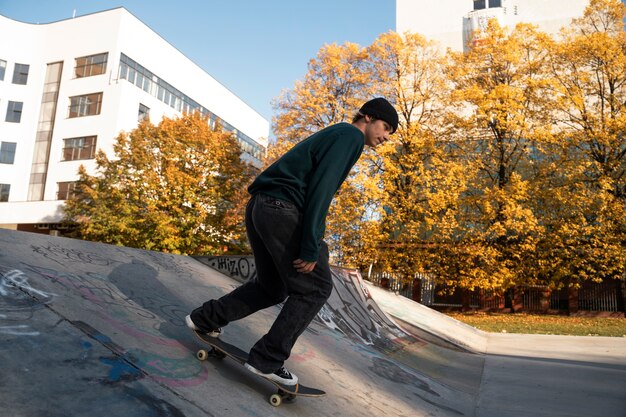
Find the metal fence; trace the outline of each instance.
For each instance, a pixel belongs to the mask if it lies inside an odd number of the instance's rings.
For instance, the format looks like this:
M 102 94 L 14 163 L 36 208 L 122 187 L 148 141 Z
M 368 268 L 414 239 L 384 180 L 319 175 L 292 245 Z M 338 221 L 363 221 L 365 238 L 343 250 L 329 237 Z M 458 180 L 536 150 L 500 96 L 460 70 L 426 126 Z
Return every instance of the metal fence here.
M 366 278 L 374 284 L 388 289 L 422 304 L 436 308 L 461 308 L 464 304 L 470 308 L 494 310 L 511 307 L 512 299 L 517 297 L 524 311 L 564 311 L 575 310 L 599 312 L 625 312 L 625 290 L 626 282 L 618 279 L 606 280 L 602 283 L 586 282 L 577 290 L 567 288 L 550 291 L 547 287 L 539 286 L 522 287 L 508 291 L 506 295 L 484 290 L 464 291 L 458 289 L 451 291 L 441 284 L 437 284 L 435 278 L 429 274 L 417 273 L 408 280 L 397 274 L 388 272 L 372 271 Z
M 624 300 L 617 282 L 605 282 L 601 283 L 587 282 L 578 290 L 578 309 L 588 311 L 605 311 L 614 312 L 623 311 L 623 304 Z
M 543 293 L 547 290 L 543 287 L 525 287 L 523 291 L 522 297 L 522 301 L 523 309 L 527 311 L 542 311 L 542 302 L 541 304 Z
M 550 309 L 558 311 L 567 311 L 569 308 L 569 289 L 565 288 L 558 290 L 553 290 L 550 295 Z
M 505 299 L 504 295 L 502 295 L 490 290 L 485 290 L 483 293 L 483 297 L 480 304 L 480 308 L 491 310 L 497 310 L 501 308 L 505 305 Z
M 365 278 L 376 285 L 390 290 L 411 299 L 414 299 L 414 288 L 424 276 L 424 274 L 416 273 L 411 282 L 406 282 L 400 275 L 388 272 L 373 271 Z

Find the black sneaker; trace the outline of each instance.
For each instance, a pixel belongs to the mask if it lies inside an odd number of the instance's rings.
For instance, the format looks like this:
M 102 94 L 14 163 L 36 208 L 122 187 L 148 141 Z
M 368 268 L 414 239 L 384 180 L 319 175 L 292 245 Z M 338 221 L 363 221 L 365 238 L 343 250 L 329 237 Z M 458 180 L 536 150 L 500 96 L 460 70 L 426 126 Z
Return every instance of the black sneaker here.
M 222 330 L 221 328 L 215 329 L 211 331 L 205 331 L 197 326 L 192 320 L 189 314 L 185 318 L 185 322 L 187 326 L 188 327 L 195 331 L 202 333 L 204 333 L 211 337 L 218 338 L 221 334 Z
M 248 363 L 245 363 L 245 367 L 250 371 L 256 374 L 264 377 L 284 385 L 295 385 L 299 382 L 297 376 L 289 372 L 285 367 L 281 367 L 280 369 L 273 373 L 264 373 L 260 371 Z

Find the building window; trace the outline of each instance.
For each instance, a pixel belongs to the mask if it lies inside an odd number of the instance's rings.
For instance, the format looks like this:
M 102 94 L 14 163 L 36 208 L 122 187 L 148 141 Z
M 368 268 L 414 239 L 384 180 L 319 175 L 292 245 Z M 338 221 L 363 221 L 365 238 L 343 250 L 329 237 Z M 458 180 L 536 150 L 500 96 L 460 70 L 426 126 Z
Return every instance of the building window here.
M 0 202 L 8 202 L 9 198 L 10 190 L 10 184 L 0 184 Z
M 75 70 L 75 77 L 78 78 L 86 77 L 103 74 L 106 72 L 106 69 L 108 57 L 108 52 L 99 54 L 81 57 L 75 59 L 76 63 Z
M 103 93 L 94 93 L 86 95 L 70 97 L 69 118 L 81 117 L 95 115 L 99 115 L 101 110 L 102 98 Z
M 148 70 L 133 60 L 129 57 L 122 53 L 120 58 L 119 75 L 119 79 L 124 79 L 140 88 L 164 103 L 178 111 L 185 112 L 199 111 L 204 116 L 208 117 L 211 127 L 214 128 L 214 124 L 217 116 Z M 235 130 L 233 126 L 221 120 L 224 131 L 231 131 L 236 135 L 237 139 L 242 147 L 249 145 L 246 149 L 252 149 L 249 155 L 258 160 L 262 159 L 264 152 L 264 148 L 242 132 Z
M 138 116 L 138 121 L 140 121 L 140 122 L 148 118 L 149 116 L 150 108 L 140 103 L 139 105 Z
M 0 147 L 0 164 L 13 164 L 14 162 L 16 147 L 17 144 L 12 142 L 1 142 Z
M 15 66 L 13 76 L 13 81 L 12 79 L 13 84 L 17 84 L 26 85 L 27 83 L 28 76 L 29 70 L 29 65 L 27 64 L 22 64 L 16 63 Z
M 9 101 L 8 103 L 6 116 L 5 121 L 15 123 L 20 123 L 21 119 L 23 104 L 22 102 Z
M 76 187 L 77 182 L 60 182 L 56 184 L 58 184 L 58 188 L 57 199 L 60 200 L 68 200 L 74 195 Z
M 478 10 L 485 9 L 486 7 L 486 0 L 474 0 L 474 10 Z
M 63 156 L 63 161 L 67 161 L 91 159 L 95 158 L 96 142 L 96 136 L 90 136 L 86 137 L 80 137 L 64 139 Z
M 501 0 L 489 0 L 489 8 L 492 8 L 501 7 Z
M 0 60 L 0 81 L 3 81 L 4 79 L 6 69 L 7 61 L 3 60 Z

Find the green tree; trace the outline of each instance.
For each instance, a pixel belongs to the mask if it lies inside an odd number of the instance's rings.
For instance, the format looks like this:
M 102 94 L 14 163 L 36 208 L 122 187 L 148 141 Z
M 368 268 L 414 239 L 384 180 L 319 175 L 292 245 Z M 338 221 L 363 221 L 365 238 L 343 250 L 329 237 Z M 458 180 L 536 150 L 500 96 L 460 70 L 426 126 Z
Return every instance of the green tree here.
M 212 130 L 203 116 L 196 112 L 172 119 L 164 118 L 157 126 L 146 120 L 129 133 L 120 133 L 114 146 L 115 158 L 110 159 L 100 150 L 96 158 L 98 174 L 91 176 L 82 166 L 75 196 L 67 201 L 64 208 L 67 221 L 77 224 L 76 236 L 84 239 L 152 250 L 186 254 L 221 253 L 224 249 L 241 250 L 245 244 L 245 230 L 242 223 L 245 188 L 251 178 L 251 167 L 242 161 L 239 145 L 232 134 L 222 132 L 219 126 Z

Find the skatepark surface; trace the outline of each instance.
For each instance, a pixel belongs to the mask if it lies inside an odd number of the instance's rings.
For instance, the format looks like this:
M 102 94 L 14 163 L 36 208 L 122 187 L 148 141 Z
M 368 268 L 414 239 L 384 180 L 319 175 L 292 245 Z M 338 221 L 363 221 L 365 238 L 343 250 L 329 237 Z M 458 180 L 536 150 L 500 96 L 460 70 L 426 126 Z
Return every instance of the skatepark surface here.
M 500 416 L 626 417 L 626 338 L 570 337 L 486 334 L 408 300 L 365 283 L 356 271 L 334 268 L 334 291 L 325 307 L 296 344 L 287 365 L 304 384 L 327 391 L 324 398 L 298 398 L 294 403 L 275 408 L 266 401 L 276 388 L 229 360 L 198 361 L 194 356 L 200 345 L 184 322 L 184 315 L 207 300 L 218 297 L 238 286 L 241 282 L 194 258 L 0 229 L 0 415 L 9 417 L 124 416 L 471 416 L 483 417 Z M 222 339 L 247 351 L 268 329 L 280 309 L 278 305 L 226 326 Z M 255 271 L 241 261 L 236 272 L 249 278 Z

